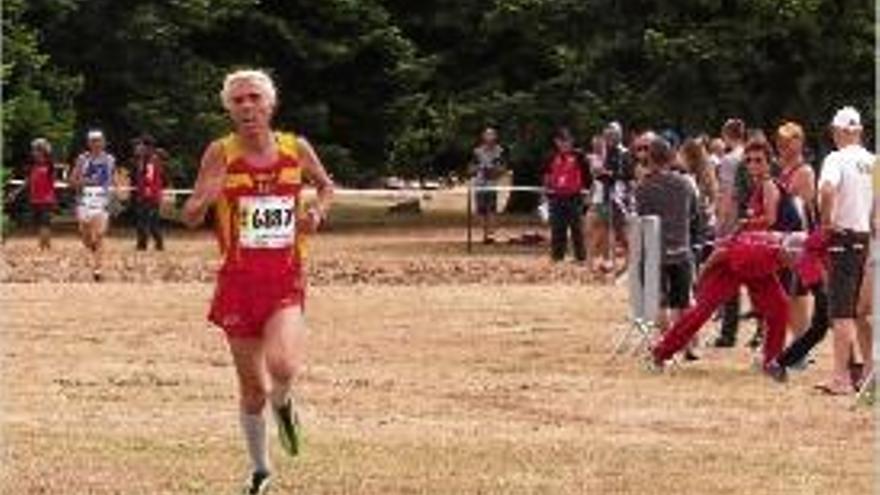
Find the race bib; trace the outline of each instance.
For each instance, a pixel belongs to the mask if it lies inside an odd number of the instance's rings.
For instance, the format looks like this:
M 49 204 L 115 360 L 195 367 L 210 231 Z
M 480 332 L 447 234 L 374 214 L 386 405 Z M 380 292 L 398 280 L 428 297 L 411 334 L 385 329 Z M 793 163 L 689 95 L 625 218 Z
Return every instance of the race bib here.
M 247 248 L 258 248 L 268 249 L 289 247 L 293 245 L 295 233 L 295 198 L 288 196 L 250 196 L 240 198 L 239 203 L 240 220 L 239 231 L 239 238 L 240 246 Z
M 106 211 L 109 201 L 108 191 L 101 187 L 85 187 L 82 192 L 81 203 L 82 208 L 89 213 L 101 213 Z

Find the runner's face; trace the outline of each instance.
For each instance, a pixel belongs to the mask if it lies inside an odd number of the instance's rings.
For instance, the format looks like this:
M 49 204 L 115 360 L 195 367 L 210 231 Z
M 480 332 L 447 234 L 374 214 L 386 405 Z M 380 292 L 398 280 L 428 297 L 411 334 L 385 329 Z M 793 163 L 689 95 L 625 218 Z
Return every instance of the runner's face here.
M 92 153 L 97 154 L 104 150 L 104 140 L 100 138 L 94 138 L 88 140 L 88 148 Z
M 265 95 L 258 86 L 248 81 L 242 81 L 234 86 L 230 93 L 230 115 L 240 133 L 253 135 L 268 131 L 273 109 Z

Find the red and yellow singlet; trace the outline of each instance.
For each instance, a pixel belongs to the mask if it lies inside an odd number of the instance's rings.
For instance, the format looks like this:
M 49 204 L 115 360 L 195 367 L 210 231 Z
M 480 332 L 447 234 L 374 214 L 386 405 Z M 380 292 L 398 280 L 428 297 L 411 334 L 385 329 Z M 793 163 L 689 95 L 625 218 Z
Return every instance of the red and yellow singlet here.
M 304 284 L 302 270 L 304 239 L 297 226 L 301 206 L 300 195 L 303 183 L 302 167 L 299 162 L 297 140 L 293 134 L 275 133 L 277 159 L 271 165 L 258 167 L 248 161 L 236 135 L 230 135 L 221 140 L 226 166 L 225 184 L 215 209 L 217 235 L 223 260 L 218 276 L 217 286 L 209 318 L 233 337 L 260 337 L 264 324 L 274 312 L 286 306 L 301 305 L 304 298 Z

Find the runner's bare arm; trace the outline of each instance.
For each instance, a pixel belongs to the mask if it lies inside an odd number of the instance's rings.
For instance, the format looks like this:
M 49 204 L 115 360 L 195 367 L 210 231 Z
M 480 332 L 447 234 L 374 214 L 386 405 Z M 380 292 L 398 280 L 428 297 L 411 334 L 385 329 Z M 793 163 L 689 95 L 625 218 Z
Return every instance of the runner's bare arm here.
M 82 185 L 82 180 L 83 166 L 83 160 L 78 157 L 75 161 L 70 173 L 69 180 L 69 185 L 75 190 L 79 189 Z
M 301 159 L 307 178 L 313 183 L 317 190 L 317 200 L 310 210 L 309 219 L 310 224 L 308 228 L 313 232 L 317 229 L 319 225 L 327 215 L 333 199 L 334 189 L 334 185 L 332 180 L 327 173 L 322 163 L 310 143 L 305 138 L 298 138 L 298 146 L 301 152 Z
M 216 141 L 208 147 L 203 155 L 199 172 L 192 194 L 183 207 L 181 214 L 181 220 L 190 228 L 196 227 L 202 223 L 207 212 L 221 194 L 226 175 L 225 163 L 222 145 Z

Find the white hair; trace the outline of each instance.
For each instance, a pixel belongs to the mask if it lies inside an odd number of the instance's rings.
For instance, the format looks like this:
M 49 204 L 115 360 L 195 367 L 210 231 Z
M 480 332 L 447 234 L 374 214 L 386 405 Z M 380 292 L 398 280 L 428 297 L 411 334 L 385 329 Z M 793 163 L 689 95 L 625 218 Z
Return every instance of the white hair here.
M 52 147 L 49 141 L 45 138 L 40 137 L 35 139 L 31 142 L 31 146 L 32 150 L 41 150 L 48 154 L 52 154 Z
M 234 87 L 243 82 L 249 82 L 255 85 L 263 95 L 271 107 L 276 106 L 277 96 L 277 91 L 273 81 L 267 73 L 261 70 L 248 69 L 234 71 L 226 75 L 220 95 L 223 106 L 228 110 L 231 108 L 231 92 Z

